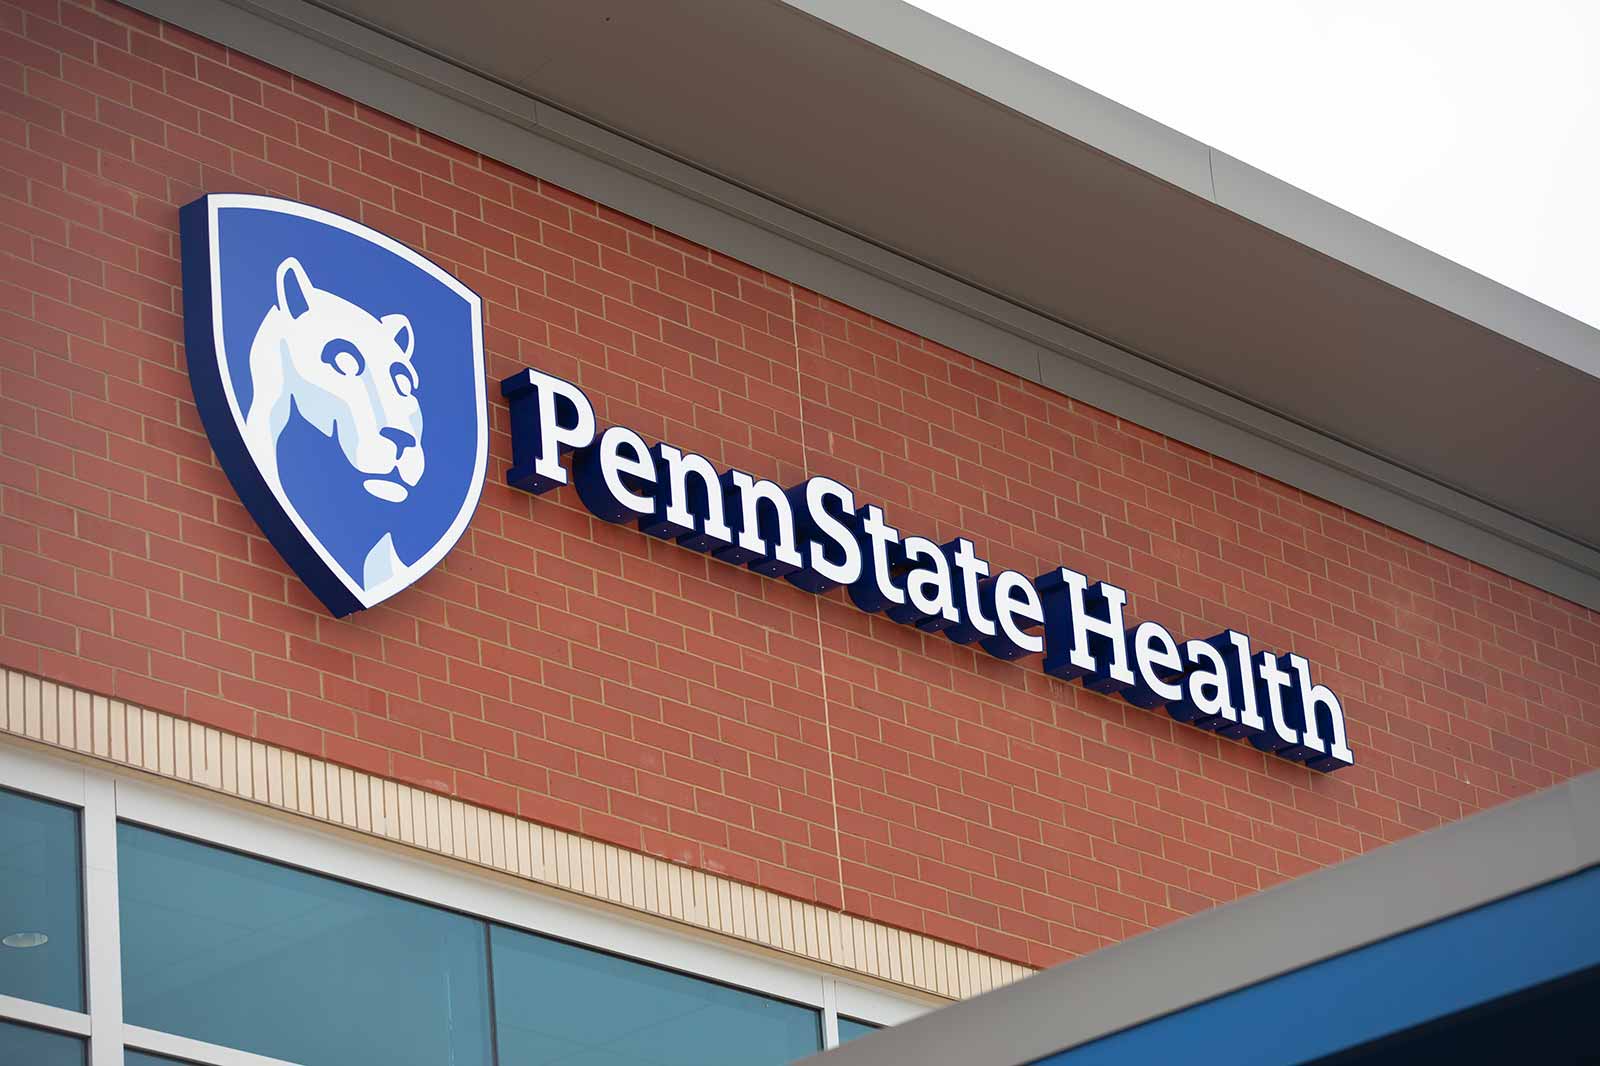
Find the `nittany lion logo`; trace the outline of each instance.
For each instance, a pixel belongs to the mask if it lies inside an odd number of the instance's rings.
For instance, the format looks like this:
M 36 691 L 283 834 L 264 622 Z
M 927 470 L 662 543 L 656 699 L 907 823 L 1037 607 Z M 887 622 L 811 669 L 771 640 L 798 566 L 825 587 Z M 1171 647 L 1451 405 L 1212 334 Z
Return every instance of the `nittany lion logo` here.
M 446 554 L 462 533 L 480 496 L 488 455 L 480 299 L 428 258 L 357 222 L 302 204 L 263 196 L 220 194 L 203 197 L 182 210 L 186 342 L 190 372 L 201 417 L 226 473 L 268 539 L 336 616 L 376 604 L 416 581 Z

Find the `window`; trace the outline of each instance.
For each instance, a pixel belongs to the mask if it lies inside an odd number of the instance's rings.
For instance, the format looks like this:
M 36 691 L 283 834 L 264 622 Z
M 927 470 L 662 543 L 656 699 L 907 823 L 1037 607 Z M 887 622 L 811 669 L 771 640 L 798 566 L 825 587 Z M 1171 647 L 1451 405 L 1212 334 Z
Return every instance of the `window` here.
M 840 1015 L 837 1020 L 839 1043 L 843 1044 L 878 1030 L 883 1026 L 856 1020 Z
M 625 1066 L 646 1061 L 655 1066 L 778 1066 L 821 1051 L 820 1014 L 817 1010 L 539 936 L 495 926 L 491 933 L 499 1063 L 505 1066 Z
M 485 924 L 460 915 L 123 823 L 118 829 L 124 1013 L 127 1023 L 311 1066 L 343 1066 L 355 1062 L 381 1062 L 395 1066 L 487 1066 L 490 1062 Z
M 85 1046 L 82 1040 L 26 1026 L 0 1022 L 0 1062 L 22 1066 L 85 1066 Z
M 81 853 L 77 812 L 69 808 L 0 789 L 0 993 L 80 1012 L 85 1005 L 82 936 Z
M 894 1023 L 921 1012 L 919 1003 L 882 987 L 852 981 L 514 883 L 206 799 L 132 774 L 113 773 L 0 744 L 0 933 L 37 933 L 0 950 L 0 1066 L 81 1066 L 121 1055 L 128 1066 L 235 1066 L 254 1054 L 306 1066 L 370 1062 L 465 1066 L 627 1066 L 780 1066 L 820 1051 L 836 1021 L 847 1039 L 855 1018 Z

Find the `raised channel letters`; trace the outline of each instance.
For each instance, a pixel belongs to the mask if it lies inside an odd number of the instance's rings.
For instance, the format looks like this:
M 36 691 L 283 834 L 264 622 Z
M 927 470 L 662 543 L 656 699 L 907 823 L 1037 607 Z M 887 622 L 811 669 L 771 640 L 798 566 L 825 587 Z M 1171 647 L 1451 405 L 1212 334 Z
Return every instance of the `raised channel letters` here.
M 585 507 L 606 522 L 634 522 L 645 533 L 820 594 L 843 585 L 856 607 L 1007 659 L 1042 653 L 1044 671 L 1147 709 L 1163 708 L 1173 718 L 1325 772 L 1353 764 L 1341 703 L 1325 685 L 1314 684 L 1305 658 L 1254 650 L 1247 635 L 1229 629 L 1205 639 L 1179 640 L 1154 620 L 1125 627 L 1126 591 L 1112 584 L 1093 581 L 1064 566 L 1031 580 L 1014 570 L 994 571 L 963 536 L 942 544 L 897 530 L 879 505 L 857 500 L 852 489 L 826 477 L 812 477 L 786 488 L 738 469 L 718 470 L 706 458 L 662 442 L 651 444 L 625 426 L 598 427 L 592 404 L 577 385 L 530 368 L 502 382 L 512 415 L 513 463 L 506 476 L 510 485 L 538 495 L 573 482 Z M 571 451 L 571 478 L 559 459 Z

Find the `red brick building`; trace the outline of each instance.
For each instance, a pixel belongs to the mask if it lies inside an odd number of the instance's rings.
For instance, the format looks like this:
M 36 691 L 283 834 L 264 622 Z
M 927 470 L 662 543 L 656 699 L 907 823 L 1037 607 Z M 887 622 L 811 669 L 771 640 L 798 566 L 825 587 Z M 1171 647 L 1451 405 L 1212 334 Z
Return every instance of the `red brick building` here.
M 1600 604 L 1580 525 L 1521 511 L 1571 550 L 1539 550 L 1489 521 L 1431 540 L 1379 494 L 1196 445 L 1184 418 L 1113 412 L 1071 388 L 1072 374 L 914 330 L 892 281 L 861 282 L 856 302 L 738 251 L 744 238 L 618 206 L 660 174 L 579 183 L 568 161 L 542 171 L 509 132 L 571 155 L 579 135 L 511 121 L 516 83 L 449 81 L 396 12 L 385 36 L 327 11 L 140 4 L 25 1 L 0 10 L 4 359 L 0 374 L 0 657 L 9 687 L 0 783 L 24 793 L 36 769 L 249 819 L 262 807 L 295 839 L 388 838 L 387 858 L 633 926 L 670 945 L 637 956 L 793 1000 L 784 973 L 826 985 L 814 1003 L 830 1044 L 844 1014 L 875 1024 L 1012 979 L 1600 767 Z M 377 607 L 335 619 L 269 545 L 220 467 L 198 415 L 186 362 L 178 208 L 215 192 L 260 192 L 337 212 L 417 249 L 481 295 L 491 434 L 486 485 L 467 532 L 432 573 Z M 1128 626 L 1153 618 L 1183 637 L 1240 629 L 1260 647 L 1303 655 L 1342 702 L 1355 766 L 1325 775 L 1077 684 L 857 610 L 842 590 L 816 595 L 592 517 L 570 486 L 535 497 L 508 487 L 510 416 L 495 384 L 529 366 L 582 386 L 598 418 L 783 484 L 837 478 L 935 542 L 965 534 L 994 565 L 1032 576 L 1062 565 L 1129 590 Z M 1175 228 L 1172 259 L 1226 240 L 1229 224 L 1302 253 L 1300 328 L 1366 312 L 1445 345 L 1462 328 L 1507 359 L 1541 350 L 1220 203 L 1194 196 L 1133 160 L 1118 165 L 1126 190 L 1083 182 L 1062 196 L 1182 199 L 1149 225 Z M 110 815 L 415 897 L 421 890 L 276 851 L 116 807 Z M 226 1041 L 141 1021 L 126 988 L 120 1014 L 152 1053 L 193 1055 Z M 777 972 L 758 980 L 674 957 L 673 938 Z M 1182 352 L 1141 350 L 1093 323 L 1078 346 L 1182 367 Z M 1331 457 L 1345 396 L 1330 391 L 1323 465 L 1352 486 L 1381 483 Z M 1139 306 L 1181 322 L 1158 269 Z M 624 132 L 716 173 L 734 169 L 621 125 Z M 102 1008 L 91 905 L 86 1008 Z M 1288 340 L 1260 322 L 1288 379 L 1302 374 Z M 874 47 L 863 33 L 841 47 L 841 79 Z M 1094 256 L 1105 235 L 1081 229 L 1060 254 Z M 351 73 L 335 85 L 308 76 L 328 52 Z M 1351 304 L 1315 271 L 1376 293 Z M 1445 491 L 1512 502 L 1439 473 Z M 1436 471 L 1420 451 L 1371 460 Z M 297 1062 L 266 1035 L 241 1049 Z M 1357 388 L 1405 392 L 1409 370 Z M 997 250 L 1013 240 L 1007 214 L 988 229 Z M 87 847 L 102 816 L 78 799 Z M 1445 400 L 1416 395 L 1424 429 Z M 760 17 L 822 24 L 776 5 Z M 437 40 L 439 54 L 461 57 L 460 34 Z M 585 942 L 556 919 L 536 931 Z M 95 1027 L 93 1062 L 113 1053 Z M 978 291 L 1011 295 L 974 270 Z

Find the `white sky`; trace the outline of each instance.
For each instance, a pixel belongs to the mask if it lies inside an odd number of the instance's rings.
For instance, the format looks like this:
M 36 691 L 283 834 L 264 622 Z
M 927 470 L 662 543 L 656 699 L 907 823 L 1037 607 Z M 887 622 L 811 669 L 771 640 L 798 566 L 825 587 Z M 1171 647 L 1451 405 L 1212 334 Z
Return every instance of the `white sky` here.
M 1095 0 L 910 0 L 918 7 L 1572 316 L 1600 325 L 1600 0 Z

